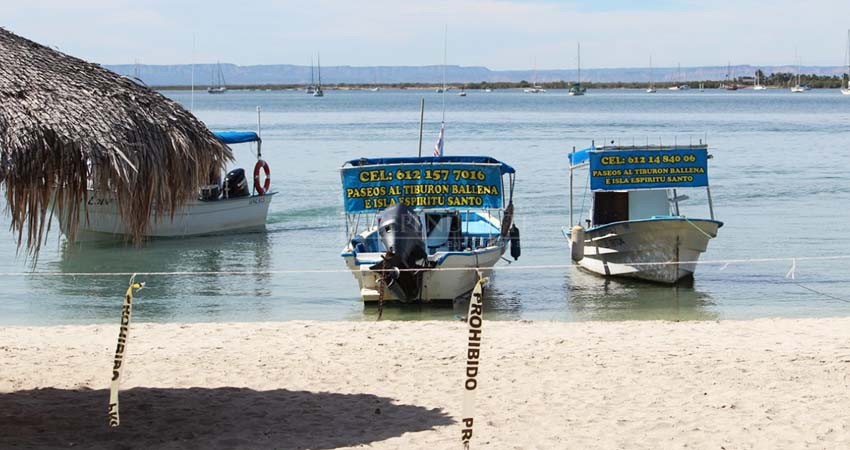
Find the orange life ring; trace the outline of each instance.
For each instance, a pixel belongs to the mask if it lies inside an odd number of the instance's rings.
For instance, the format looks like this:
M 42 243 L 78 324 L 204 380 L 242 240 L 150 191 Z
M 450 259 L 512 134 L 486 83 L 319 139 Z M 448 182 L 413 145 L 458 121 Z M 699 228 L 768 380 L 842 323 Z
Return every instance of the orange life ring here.
M 253 174 L 254 178 L 254 187 L 259 195 L 264 195 L 270 188 L 270 172 L 269 165 L 263 159 L 259 159 L 255 165 Z M 263 170 L 265 177 L 265 181 L 261 186 L 260 181 L 260 172 L 261 168 Z

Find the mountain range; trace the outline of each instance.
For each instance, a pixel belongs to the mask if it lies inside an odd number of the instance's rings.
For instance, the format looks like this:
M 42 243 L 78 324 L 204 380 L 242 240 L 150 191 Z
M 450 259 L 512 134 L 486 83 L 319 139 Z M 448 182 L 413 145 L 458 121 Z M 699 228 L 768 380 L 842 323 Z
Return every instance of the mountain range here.
M 366 67 L 344 66 L 329 66 L 321 68 L 323 84 L 380 84 L 413 83 L 441 84 L 443 78 L 443 65 L 425 66 L 378 66 Z M 705 66 L 681 68 L 657 67 L 651 71 L 647 67 L 631 68 L 602 68 L 582 70 L 582 82 L 647 82 L 651 79 L 657 82 L 674 82 L 704 80 L 722 80 L 726 78 L 727 66 Z M 150 86 L 189 86 L 194 81 L 195 86 L 206 86 L 211 83 L 217 64 L 154 65 L 104 65 L 104 67 L 122 75 L 135 76 Z M 505 82 L 519 82 L 524 80 L 530 82 L 575 81 L 577 74 L 575 69 L 533 70 L 492 70 L 485 67 L 448 65 L 445 69 L 446 82 L 451 83 Z M 311 80 L 311 67 L 287 64 L 242 66 L 231 64 L 220 64 L 227 85 L 309 84 Z M 767 76 L 771 73 L 797 73 L 797 65 L 763 66 L 739 65 L 730 67 L 731 77 L 753 76 L 756 70 L 761 69 Z M 801 66 L 800 73 L 839 77 L 846 72 L 846 68 L 841 66 Z M 313 68 L 314 79 L 318 75 Z

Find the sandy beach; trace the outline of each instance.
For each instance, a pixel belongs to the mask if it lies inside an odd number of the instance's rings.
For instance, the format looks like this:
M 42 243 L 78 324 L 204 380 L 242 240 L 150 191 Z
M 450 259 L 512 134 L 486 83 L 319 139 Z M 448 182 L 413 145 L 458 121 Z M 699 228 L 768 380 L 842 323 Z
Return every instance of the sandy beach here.
M 316 322 L 165 324 L 132 324 L 121 394 L 121 428 L 109 429 L 106 416 L 109 384 L 118 325 L 0 328 L 0 448 L 329 449 L 333 448 L 418 449 L 460 448 L 460 421 L 467 332 L 462 322 L 382 322 Z M 484 328 L 476 419 L 472 448 L 515 449 L 635 449 L 688 448 L 706 449 L 847 448 L 850 444 L 850 319 L 762 319 L 753 321 L 568 323 L 542 322 L 485 322 Z

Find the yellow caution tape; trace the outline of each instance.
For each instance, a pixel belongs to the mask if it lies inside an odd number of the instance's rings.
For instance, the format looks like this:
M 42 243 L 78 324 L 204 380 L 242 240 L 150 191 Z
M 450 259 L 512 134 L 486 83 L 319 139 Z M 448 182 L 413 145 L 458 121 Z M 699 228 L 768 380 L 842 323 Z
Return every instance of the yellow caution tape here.
M 466 358 L 466 367 L 464 379 L 464 389 L 462 415 L 462 422 L 463 428 L 461 437 L 464 449 L 468 449 L 473 435 L 476 390 L 478 386 L 479 364 L 481 344 L 481 336 L 483 321 L 483 286 L 489 279 L 485 277 L 481 277 L 476 284 L 472 292 L 466 321 L 468 326 L 468 336 Z
M 109 426 L 116 427 L 120 426 L 119 410 L 118 393 L 126 348 L 129 336 L 129 329 L 131 317 L 134 290 L 139 290 L 144 287 L 144 283 L 135 283 L 135 274 L 130 278 L 130 283 L 125 295 L 122 310 L 120 328 L 113 365 L 108 412 Z

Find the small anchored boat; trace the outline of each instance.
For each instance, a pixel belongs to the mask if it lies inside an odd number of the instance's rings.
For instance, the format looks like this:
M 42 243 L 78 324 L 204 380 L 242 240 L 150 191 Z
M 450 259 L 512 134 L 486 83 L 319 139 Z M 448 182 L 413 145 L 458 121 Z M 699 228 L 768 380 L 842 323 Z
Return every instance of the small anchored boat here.
M 489 157 L 469 156 L 434 156 L 367 159 L 359 159 L 346 162 L 341 170 L 348 241 L 341 254 L 359 284 L 361 297 L 364 302 L 384 301 L 423 302 L 453 300 L 470 292 L 480 277 L 485 276 L 502 257 L 509 245 L 514 259 L 520 256 L 519 231 L 513 223 L 513 206 L 512 199 L 515 171 L 511 166 Z M 503 177 L 508 177 L 508 193 L 504 191 Z
M 595 146 L 570 153 L 570 221 L 572 228 L 562 230 L 570 245 L 572 260 L 582 268 L 603 276 L 621 276 L 671 284 L 693 275 L 700 255 L 706 250 L 709 240 L 715 237 L 723 223 L 715 219 L 708 180 L 708 160 L 707 145 L 665 146 Z M 573 221 L 573 170 L 588 168 L 588 172 L 592 201 L 585 225 Z M 710 219 L 688 217 L 680 212 L 680 203 L 689 198 L 678 193 L 682 188 L 705 188 Z
M 270 203 L 276 192 L 270 191 L 270 172 L 268 164 L 262 159 L 260 135 L 249 131 L 226 131 L 212 133 L 224 144 L 257 143 L 257 161 L 254 168 L 254 186 L 251 192 L 243 169 L 237 168 L 228 172 L 222 184 L 220 174 L 211 175 L 210 184 L 199 187 L 198 198 L 189 201 L 171 215 L 158 215 L 154 206 L 144 237 L 185 237 L 239 231 L 264 230 Z M 118 203 L 113 193 L 90 190 L 85 207 L 81 208 L 75 241 L 107 240 L 129 236 L 132 232 L 121 219 Z M 68 220 L 60 217 L 60 228 L 67 237 Z

